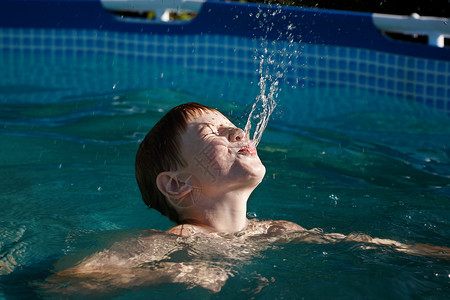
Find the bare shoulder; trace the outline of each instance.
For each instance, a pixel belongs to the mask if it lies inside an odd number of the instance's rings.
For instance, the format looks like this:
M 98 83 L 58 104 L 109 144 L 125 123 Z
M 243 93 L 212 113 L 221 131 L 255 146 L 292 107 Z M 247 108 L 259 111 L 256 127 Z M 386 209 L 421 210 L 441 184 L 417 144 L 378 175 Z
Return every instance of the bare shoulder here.
M 166 231 L 166 233 L 186 237 L 188 237 L 200 232 L 205 233 L 209 232 L 209 231 L 199 226 L 194 225 L 190 224 L 181 224 L 173 227 Z
M 265 221 L 259 221 L 258 223 L 267 229 L 267 233 L 272 234 L 283 233 L 290 232 L 305 231 L 306 229 L 299 225 L 293 222 L 282 220 L 267 220 Z

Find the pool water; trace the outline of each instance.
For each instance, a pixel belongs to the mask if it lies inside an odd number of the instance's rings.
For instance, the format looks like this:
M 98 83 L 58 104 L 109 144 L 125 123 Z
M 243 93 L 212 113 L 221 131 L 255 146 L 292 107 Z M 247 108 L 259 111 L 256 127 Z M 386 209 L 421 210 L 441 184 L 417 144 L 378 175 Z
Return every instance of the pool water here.
M 0 56 L 0 222 L 0 298 L 12 299 L 46 297 L 36 286 L 54 271 L 54 263 L 67 255 L 82 257 L 120 239 L 136 236 L 143 229 L 167 230 L 173 225 L 158 213 L 145 207 L 134 179 L 134 158 L 140 140 L 168 109 L 180 103 L 195 101 L 217 108 L 242 128 L 258 92 L 258 79 L 195 71 L 121 56 L 63 56 L 4 51 Z M 295 222 L 306 228 L 321 228 L 324 232 L 361 233 L 408 243 L 423 243 L 449 247 L 450 225 L 450 117 L 420 104 L 352 88 L 327 90 L 281 84 L 276 109 L 258 147 L 259 154 L 267 169 L 266 177 L 248 202 L 249 216 L 264 219 L 281 219 Z M 306 299 L 367 298 L 406 299 L 415 298 L 446 299 L 450 291 L 450 262 L 434 258 L 406 255 L 385 247 L 367 248 L 358 243 L 315 244 L 295 242 L 270 245 L 234 269 L 233 274 L 219 293 L 214 294 L 201 288 L 187 289 L 183 284 L 167 284 L 120 292 L 115 298 L 137 299 L 150 297 L 190 299 L 249 299 Z M 267 284 L 260 288 L 261 278 L 268 278 Z

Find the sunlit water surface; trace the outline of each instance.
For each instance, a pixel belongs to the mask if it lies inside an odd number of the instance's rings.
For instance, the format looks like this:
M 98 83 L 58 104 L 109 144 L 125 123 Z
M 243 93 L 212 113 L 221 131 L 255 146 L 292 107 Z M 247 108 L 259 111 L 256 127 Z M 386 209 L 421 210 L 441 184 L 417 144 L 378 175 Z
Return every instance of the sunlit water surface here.
M 116 241 L 136 237 L 145 229 L 166 230 L 172 226 L 171 222 L 143 205 L 134 177 L 134 158 L 139 142 L 162 115 L 175 105 L 190 101 L 196 101 L 219 109 L 239 126 L 244 127 L 255 97 L 259 94 L 258 79 L 245 78 L 189 71 L 180 68 L 116 57 L 49 57 L 42 55 L 0 53 L 0 218 L 0 298 L 32 298 L 41 295 L 36 285 L 53 272 L 55 262 L 67 255 L 80 258 L 110 246 Z M 249 217 L 290 220 L 308 228 L 320 227 L 325 232 L 361 232 L 373 236 L 414 243 L 418 242 L 449 247 L 450 177 L 450 117 L 419 104 L 356 90 L 330 90 L 285 86 L 281 84 L 276 108 L 258 147 L 259 154 L 267 169 L 265 179 L 249 200 Z M 152 297 L 190 299 L 207 298 L 262 299 L 413 298 L 446 299 L 450 291 L 450 262 L 398 253 L 384 247 L 367 249 L 356 243 L 314 244 L 297 242 L 268 244 L 267 249 L 243 246 L 248 255 L 233 262 L 232 275 L 219 293 L 213 294 L 201 288 L 187 289 L 183 284 L 167 284 L 114 294 L 117 299 L 147 298 Z M 222 252 L 239 253 L 240 249 L 228 249 L 221 246 L 196 240 L 168 260 L 201 259 L 230 264 Z M 261 278 L 268 280 L 261 286 Z

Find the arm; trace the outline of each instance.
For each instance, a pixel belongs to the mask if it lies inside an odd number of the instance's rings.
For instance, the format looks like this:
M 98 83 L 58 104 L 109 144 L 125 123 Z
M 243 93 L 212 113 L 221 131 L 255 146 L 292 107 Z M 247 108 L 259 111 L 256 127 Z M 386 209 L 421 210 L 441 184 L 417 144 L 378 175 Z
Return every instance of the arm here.
M 448 260 L 450 260 L 450 248 L 442 247 L 419 243 L 415 244 L 407 244 L 389 239 L 373 238 L 368 235 L 353 233 L 346 235 L 335 233 L 323 234 L 321 230 L 317 229 L 313 229 L 301 232 L 300 233 L 301 236 L 296 237 L 295 240 L 300 241 L 314 243 L 324 243 L 347 242 L 357 242 L 372 245 L 388 246 L 396 251 L 411 255 L 431 257 Z
M 194 261 L 185 263 L 163 262 L 157 262 L 146 266 L 129 268 L 120 266 L 115 267 L 111 266 L 97 269 L 88 268 L 84 263 L 57 273 L 47 278 L 47 284 L 41 286 L 47 293 L 52 294 L 56 293 L 66 295 L 93 295 L 100 297 L 111 296 L 123 290 L 138 289 L 144 287 L 166 283 L 181 283 L 186 284 L 188 288 L 192 288 L 196 286 L 200 286 L 215 293 L 219 292 L 228 279 L 229 273 L 223 268 L 204 261 Z

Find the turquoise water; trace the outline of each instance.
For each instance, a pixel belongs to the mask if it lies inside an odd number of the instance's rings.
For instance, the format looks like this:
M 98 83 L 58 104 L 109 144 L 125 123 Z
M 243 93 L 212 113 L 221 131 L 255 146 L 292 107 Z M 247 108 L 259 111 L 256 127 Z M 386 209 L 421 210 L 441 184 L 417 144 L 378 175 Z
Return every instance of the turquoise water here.
M 196 101 L 217 108 L 243 128 L 252 104 L 259 91 L 257 78 L 241 78 L 224 74 L 202 73 L 125 57 L 101 56 L 55 56 L 24 53 L 0 53 L 0 60 L 0 229 L 0 298 L 14 299 L 46 297 L 36 286 L 52 273 L 56 262 L 67 255 L 82 257 L 118 240 L 139 235 L 141 229 L 167 230 L 173 224 L 143 204 L 134 178 L 134 158 L 139 142 L 155 122 L 171 107 L 189 101 Z M 450 177 L 450 117 L 419 104 L 355 89 L 330 90 L 285 86 L 281 85 L 277 107 L 259 145 L 259 154 L 267 169 L 266 177 L 248 202 L 249 215 L 264 219 L 282 219 L 295 222 L 306 228 L 320 227 L 325 232 L 362 233 L 409 243 L 424 243 L 449 247 Z M 450 261 L 402 254 L 384 246 L 368 249 L 357 243 L 314 244 L 293 242 L 273 244 L 236 265 L 233 274 L 219 293 L 213 294 L 201 288 L 187 289 L 183 284 L 167 284 L 114 294 L 114 298 L 139 299 L 149 297 L 191 299 L 249 299 L 314 299 L 359 298 L 408 299 L 412 298 L 447 299 L 450 291 Z M 269 281 L 260 289 L 261 278 Z

